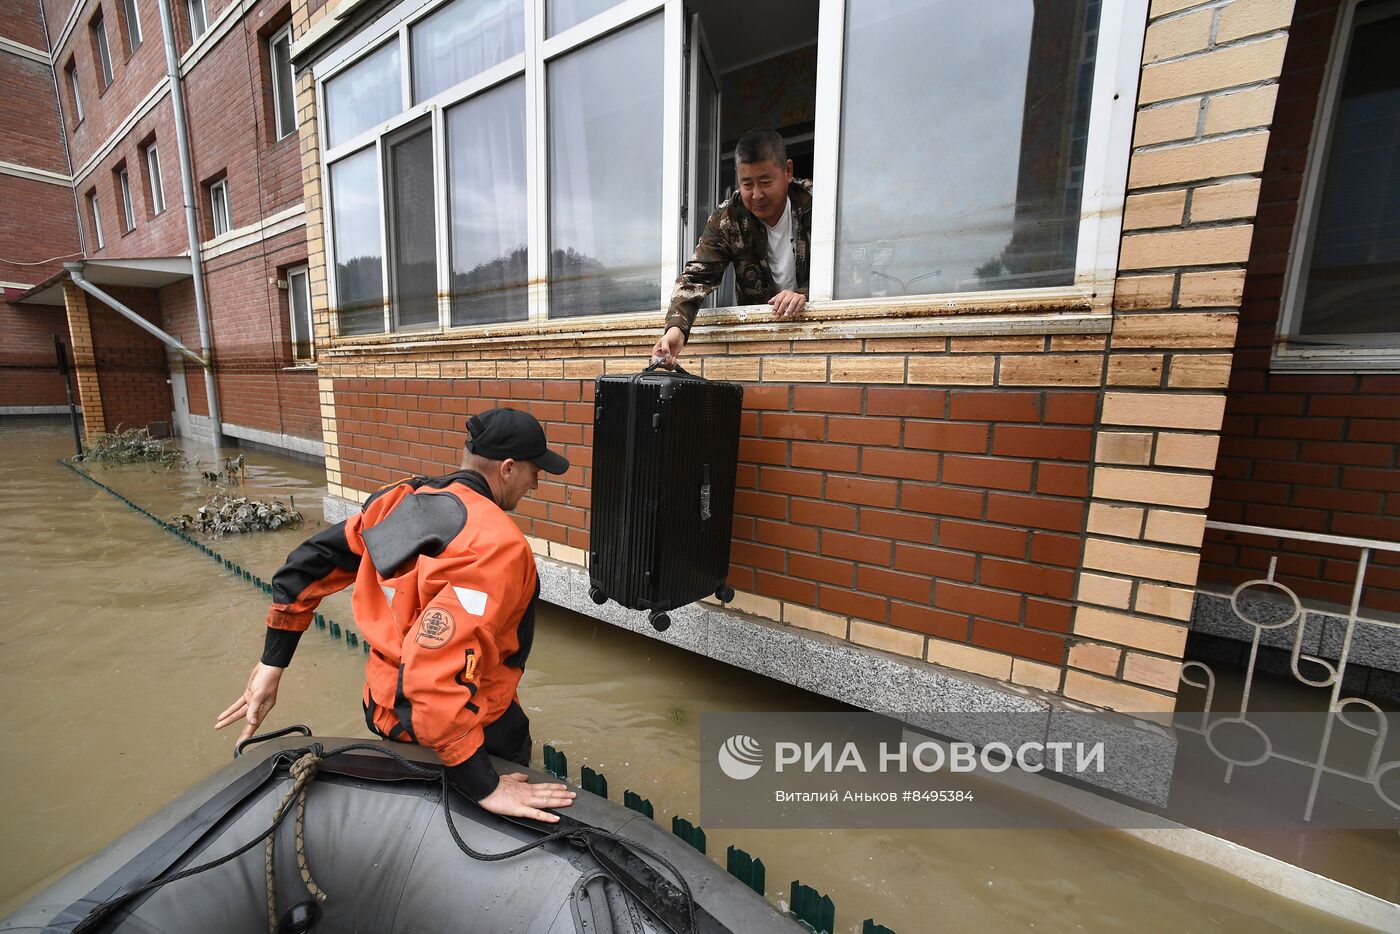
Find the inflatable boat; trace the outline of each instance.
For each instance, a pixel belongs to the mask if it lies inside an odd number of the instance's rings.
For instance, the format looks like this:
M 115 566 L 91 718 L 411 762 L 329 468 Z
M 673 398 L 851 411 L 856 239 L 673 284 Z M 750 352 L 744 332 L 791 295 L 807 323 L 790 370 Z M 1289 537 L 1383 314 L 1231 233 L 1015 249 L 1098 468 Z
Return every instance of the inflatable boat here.
M 284 736 L 249 747 L 232 763 L 69 873 L 0 924 L 0 931 L 157 934 L 400 932 L 494 934 L 795 934 L 808 930 L 646 816 L 582 790 L 557 825 L 490 815 L 449 786 L 432 752 L 400 743 Z M 532 770 L 531 781 L 558 781 Z M 498 760 L 502 773 L 520 767 Z

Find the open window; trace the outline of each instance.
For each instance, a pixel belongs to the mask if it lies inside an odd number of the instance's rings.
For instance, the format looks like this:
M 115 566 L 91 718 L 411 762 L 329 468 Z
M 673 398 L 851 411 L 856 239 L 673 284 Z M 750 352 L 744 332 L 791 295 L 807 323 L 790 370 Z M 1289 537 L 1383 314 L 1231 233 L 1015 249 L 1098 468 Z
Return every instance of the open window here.
M 1109 307 L 1148 0 L 1006 0 L 990 5 L 954 0 L 405 0 L 312 63 L 321 103 L 321 150 L 330 203 L 331 302 L 337 334 L 612 316 L 655 322 L 709 215 L 734 189 L 734 144 L 749 128 L 770 127 L 785 137 L 796 176 L 814 182 L 809 293 L 814 302 L 876 303 L 937 296 L 941 307 L 998 306 L 1010 294 L 1054 307 Z M 722 289 L 710 303 L 732 303 Z

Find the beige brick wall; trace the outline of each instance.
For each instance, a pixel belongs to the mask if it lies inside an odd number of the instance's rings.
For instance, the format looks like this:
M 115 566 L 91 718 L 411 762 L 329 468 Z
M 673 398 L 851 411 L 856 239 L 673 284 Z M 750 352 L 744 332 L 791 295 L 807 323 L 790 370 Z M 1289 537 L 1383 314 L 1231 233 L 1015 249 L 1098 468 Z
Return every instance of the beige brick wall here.
M 89 440 L 96 434 L 106 431 L 106 423 L 97 371 L 87 298 L 87 294 L 70 281 L 62 283 L 75 368 L 74 373 L 84 420 L 84 437 Z
M 1226 3 L 1155 0 L 1147 28 L 1110 346 L 1091 490 L 1091 502 L 1064 693 L 1069 697 L 1121 710 L 1171 710 L 1174 704 L 1224 408 L 1224 395 L 1269 132 L 1293 0 L 1231 0 Z

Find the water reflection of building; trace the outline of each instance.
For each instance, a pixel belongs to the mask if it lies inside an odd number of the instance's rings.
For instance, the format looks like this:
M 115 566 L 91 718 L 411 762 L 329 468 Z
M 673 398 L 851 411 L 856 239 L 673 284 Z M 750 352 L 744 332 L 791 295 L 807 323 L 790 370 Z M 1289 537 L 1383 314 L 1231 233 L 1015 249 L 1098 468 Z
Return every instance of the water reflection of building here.
M 733 570 L 737 616 L 704 615 L 694 649 L 858 703 L 1010 704 L 1057 712 L 1066 700 L 1137 713 L 1172 709 L 1193 627 L 1224 639 L 1242 634 L 1211 599 L 1280 558 L 1277 577 L 1308 600 L 1348 603 L 1357 560 L 1331 543 L 1264 543 L 1205 521 L 1395 541 L 1395 318 L 1367 312 L 1356 334 L 1322 334 L 1306 287 L 1314 264 L 1324 286 L 1337 276 L 1325 248 L 1305 267 L 1311 243 L 1365 239 L 1378 259 L 1347 274 L 1383 283 L 1393 240 L 1375 217 L 1343 229 L 1322 206 L 1357 194 L 1335 185 L 1306 154 L 1355 137 L 1348 100 L 1389 101 L 1383 70 L 1342 76 L 1343 50 L 1356 42 L 1361 69 L 1394 20 L 1374 4 L 1303 4 L 1297 14 L 1261 0 L 1241 0 L 1150 17 L 1145 3 L 898 4 L 748 4 L 754 29 L 732 30 L 740 3 L 698 2 L 692 22 L 662 4 L 613 7 L 563 29 L 543 2 L 474 23 L 459 4 L 366 3 L 292 5 L 310 293 L 315 322 L 328 481 L 342 506 L 406 473 L 439 471 L 457 458 L 465 412 L 508 402 L 533 408 L 581 466 L 522 508 L 519 519 L 540 553 L 551 599 L 593 614 L 579 587 L 587 557 L 591 379 L 641 366 L 655 336 L 668 284 L 710 206 L 699 199 L 730 184 L 716 158 L 752 120 L 778 121 L 817 183 L 814 308 L 799 325 L 775 324 L 759 310 L 708 309 L 686 354 L 706 376 L 744 381 L 748 399 Z M 433 305 L 396 334 L 396 284 L 429 278 L 417 252 L 396 252 L 383 149 L 425 130 L 434 144 L 414 157 L 432 188 Z M 414 35 L 458 35 L 483 50 L 480 69 L 419 94 L 398 77 L 435 61 Z M 996 191 L 972 186 L 982 150 L 917 113 L 960 112 L 1009 168 Z M 1400 612 L 1396 560 L 1375 552 L 1360 600 L 1363 616 Z M 1016 34 L 1024 61 L 942 75 L 943 46 L 1004 48 Z M 1352 663 L 1376 686 L 1395 670 L 1393 631 L 1378 628 Z M 373 119 L 342 138 L 326 131 L 319 101 L 347 87 L 350 110 Z M 983 126 L 965 100 L 995 81 L 1015 119 Z M 362 65 L 392 46 L 404 57 L 377 88 Z M 458 230 L 492 243 L 471 262 L 452 266 Z M 925 209 L 934 190 L 995 215 Z M 460 225 L 452 204 L 486 204 L 491 225 Z M 215 338 L 238 331 L 233 300 L 215 304 Z M 861 222 L 886 209 L 903 228 Z M 388 418 L 365 398 L 402 400 Z M 1321 631 L 1307 651 L 1327 654 Z M 872 268 L 894 283 L 872 288 Z M 841 51 L 842 69 L 819 65 Z

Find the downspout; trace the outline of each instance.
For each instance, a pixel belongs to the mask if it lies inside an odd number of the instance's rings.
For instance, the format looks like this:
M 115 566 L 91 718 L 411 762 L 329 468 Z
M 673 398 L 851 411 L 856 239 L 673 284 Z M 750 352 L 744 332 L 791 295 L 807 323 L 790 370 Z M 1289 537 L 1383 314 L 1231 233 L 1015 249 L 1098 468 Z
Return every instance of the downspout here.
M 57 65 L 54 58 L 53 41 L 48 29 L 44 3 L 38 3 L 38 8 L 49 57 L 50 70 L 54 85 L 56 106 L 58 111 L 60 135 L 64 150 L 65 161 L 68 168 L 73 199 L 75 224 L 78 236 L 80 253 L 87 255 L 85 231 L 81 218 L 81 214 L 69 143 L 70 128 L 63 108 L 62 93 L 57 75 Z
M 207 403 L 213 436 L 212 441 L 216 448 L 223 445 L 222 426 L 213 367 L 212 345 L 198 229 L 192 165 L 174 28 L 168 0 L 157 0 L 161 16 L 168 75 L 182 185 L 197 318 Z
M 176 338 L 161 329 L 83 277 L 84 263 L 65 263 L 64 267 L 73 282 L 81 289 L 99 300 L 122 316 L 154 336 L 168 346 L 187 357 L 208 371 L 208 366 L 206 358 L 194 353 Z

